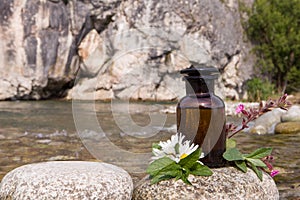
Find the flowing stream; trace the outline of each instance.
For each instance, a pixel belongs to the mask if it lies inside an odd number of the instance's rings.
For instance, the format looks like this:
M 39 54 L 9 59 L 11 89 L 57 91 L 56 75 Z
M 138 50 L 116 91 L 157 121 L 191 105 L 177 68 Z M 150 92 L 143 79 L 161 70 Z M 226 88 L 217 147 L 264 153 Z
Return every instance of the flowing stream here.
M 116 102 L 110 103 L 96 102 L 78 102 L 73 104 L 73 110 L 71 101 L 15 101 L 13 102 L 0 102 L 0 181 L 6 173 L 19 166 L 29 163 L 58 160 L 79 160 L 102 161 L 118 165 L 129 171 L 136 182 L 145 175 L 144 171 L 150 157 L 151 143 L 169 138 L 176 131 L 176 115 L 171 113 L 167 114 L 160 112 L 175 104 L 136 103 L 138 102 L 123 103 Z M 262 146 L 274 147 L 273 154 L 276 160 L 274 166 L 282 172 L 274 178 L 279 190 L 281 199 L 300 199 L 300 154 L 299 150 L 300 138 L 300 133 L 288 135 L 267 135 L 263 136 L 240 133 L 235 137 L 242 152 L 248 152 Z M 227 121 L 237 121 L 237 119 L 228 118 Z

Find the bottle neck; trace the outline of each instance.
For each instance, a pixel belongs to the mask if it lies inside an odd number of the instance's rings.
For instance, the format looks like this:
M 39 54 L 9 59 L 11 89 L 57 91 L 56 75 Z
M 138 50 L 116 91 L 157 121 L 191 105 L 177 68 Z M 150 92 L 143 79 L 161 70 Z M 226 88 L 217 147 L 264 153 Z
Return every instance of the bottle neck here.
M 214 79 L 205 79 L 198 77 L 200 78 L 190 78 L 186 77 L 185 79 L 186 85 L 186 95 L 192 96 L 197 95 L 206 95 L 213 94 L 214 92 Z

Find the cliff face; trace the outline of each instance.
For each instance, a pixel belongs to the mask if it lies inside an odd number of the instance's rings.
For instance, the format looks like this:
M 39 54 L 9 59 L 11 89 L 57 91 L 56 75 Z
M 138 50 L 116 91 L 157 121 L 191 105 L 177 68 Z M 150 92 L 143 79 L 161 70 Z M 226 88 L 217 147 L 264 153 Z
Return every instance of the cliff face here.
M 239 18 L 238 5 L 236 1 L 204 0 L 185 1 L 169 0 L 164 1 L 152 0 L 143 1 L 133 0 L 122 1 L 118 0 L 101 1 L 95 0 L 72 0 L 68 1 L 56 0 L 42 0 L 38 1 L 20 0 L 3 0 L 0 4 L 0 99 L 37 99 L 53 97 L 62 97 L 82 99 L 95 99 L 127 98 L 149 100 L 170 100 L 175 99 L 183 95 L 185 91 L 184 86 L 178 71 L 192 64 L 201 64 L 207 66 L 214 66 L 220 69 L 221 75 L 218 84 L 218 93 L 224 97 L 237 98 L 242 97 L 237 93 L 242 93 L 243 82 L 249 77 L 252 71 L 252 63 L 249 53 L 249 45 L 243 41 L 243 32 Z
M 72 52 L 73 36 L 71 32 L 67 7 L 60 1 L 56 3 L 49 1 L 5 0 L 0 2 L 0 16 L 1 20 L 0 33 L 0 57 L 1 55 L 0 64 L 1 71 L 0 80 L 0 99 L 16 98 L 25 99 L 31 98 L 36 99 L 59 95 L 68 84 L 75 78 L 76 66 L 71 63 L 75 51 Z

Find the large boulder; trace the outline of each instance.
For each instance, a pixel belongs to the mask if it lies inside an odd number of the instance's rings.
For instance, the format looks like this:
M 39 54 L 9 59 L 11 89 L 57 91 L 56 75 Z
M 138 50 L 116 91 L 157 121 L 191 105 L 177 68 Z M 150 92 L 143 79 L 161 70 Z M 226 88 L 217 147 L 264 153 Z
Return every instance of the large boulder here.
M 76 161 L 52 161 L 54 162 L 49 162 L 25 165 L 15 169 L 7 174 L 3 179 L 0 185 L 0 200 L 14 200 L 33 199 L 37 200 L 46 199 L 61 199 L 68 200 L 79 199 L 86 200 L 91 199 L 108 200 L 115 199 L 130 200 L 133 188 L 132 180 L 129 174 L 122 169 L 113 165 L 105 163 Z
M 185 91 L 183 82 L 178 71 L 192 64 L 200 64 L 204 66 L 213 66 L 219 68 L 221 72 L 217 91 L 220 96 L 238 100 L 244 95 L 243 84 L 251 75 L 253 59 L 249 58 L 249 44 L 244 39 L 244 33 L 240 21 L 240 15 L 237 1 L 204 0 L 198 1 L 178 1 L 174 0 L 160 1 L 156 0 L 146 1 L 131 0 L 127 1 L 116 0 L 106 1 L 93 0 L 89 1 L 83 0 L 72 1 L 46 0 L 31 1 L 27 0 L 12 1 L 2 0 L 0 7 L 0 71 L 0 100 L 7 99 L 36 99 L 56 97 L 64 97 L 82 99 L 109 99 L 118 98 L 122 99 L 163 100 L 175 100 L 183 96 Z M 74 89 L 68 92 L 73 86 L 77 75 L 77 79 Z
M 186 184 L 180 180 L 176 181 L 173 179 L 161 182 L 151 185 L 149 180 L 145 179 L 136 186 L 133 195 L 133 200 L 176 200 L 180 199 L 189 200 L 193 200 L 197 199 L 206 200 L 233 199 L 237 200 L 254 199 L 276 200 L 279 199 L 279 193 L 274 181 L 268 174 L 264 173 L 263 176 L 263 181 L 260 181 L 254 172 L 250 168 L 246 174 L 232 167 L 227 167 L 225 168 L 221 168 L 213 169 L 213 175 L 208 177 L 197 176 L 197 177 L 190 175 L 189 180 L 193 185 L 191 186 Z
M 103 7 L 95 8 L 91 13 L 92 19 L 91 23 L 95 24 L 106 16 L 106 27 L 102 30 L 93 25 L 92 30 L 83 36 L 80 44 L 81 70 L 74 88 L 68 93 L 68 98 L 79 98 L 83 96 L 87 98 L 106 99 L 116 98 L 123 99 L 159 100 L 172 100 L 181 98 L 185 91 L 184 84 L 178 72 L 192 64 L 200 64 L 204 66 L 213 66 L 221 69 L 221 75 L 217 92 L 220 96 L 238 100 L 243 94 L 243 82 L 249 78 L 252 72 L 250 59 L 244 59 L 249 56 L 248 45 L 243 39 L 243 30 L 240 22 L 237 2 L 231 2 L 215 0 L 185 1 L 168 0 L 164 1 L 144 1 L 131 0 L 121 2 L 116 10 L 116 2 L 109 3 L 112 10 L 103 12 Z M 105 87 L 100 83 L 107 79 Z M 96 78 L 95 83 L 87 80 Z
M 74 40 L 71 30 L 69 20 L 68 10 L 63 1 L 35 1 L 21 0 L 15 1 L 6 0 L 1 1 L 0 10 L 0 68 L 1 72 L 0 77 L 0 99 L 36 99 L 64 96 L 64 89 L 68 88 L 74 79 L 76 71 L 78 67 L 74 62 L 77 57 L 74 53 Z

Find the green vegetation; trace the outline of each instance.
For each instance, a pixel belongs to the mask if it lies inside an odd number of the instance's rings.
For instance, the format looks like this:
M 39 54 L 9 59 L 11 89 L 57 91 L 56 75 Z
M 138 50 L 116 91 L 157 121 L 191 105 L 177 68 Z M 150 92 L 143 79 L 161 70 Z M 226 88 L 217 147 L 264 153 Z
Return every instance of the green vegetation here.
M 245 173 L 247 172 L 247 167 L 250 167 L 256 174 L 261 181 L 262 181 L 263 176 L 262 169 L 268 169 L 267 165 L 266 164 L 263 160 L 266 156 L 270 156 L 272 152 L 272 148 L 260 148 L 249 154 L 243 154 L 235 147 L 231 147 L 233 148 L 226 148 L 226 152 L 223 154 L 223 158 L 228 161 L 230 162 L 234 162 L 234 163 L 237 168 Z
M 248 96 L 248 100 L 250 101 L 257 102 L 255 101 L 269 100 L 266 98 L 268 98 L 274 95 L 274 88 L 275 90 L 274 84 L 271 83 L 265 80 L 263 80 L 260 78 L 254 78 L 252 79 L 247 81 L 246 86 L 247 86 Z
M 249 19 L 245 22 L 243 24 L 246 29 L 247 35 L 253 42 L 256 45 L 254 49 L 258 59 L 256 64 L 257 70 L 262 71 L 261 75 L 269 80 L 276 85 L 277 90 L 281 93 L 286 92 L 300 91 L 300 11 L 300 0 L 290 0 L 286 1 L 280 0 L 256 0 L 253 5 L 252 9 L 248 9 L 243 8 L 242 12 L 247 12 Z M 257 78 L 248 84 L 249 89 L 253 89 L 249 93 L 255 92 L 260 89 L 264 90 L 262 85 L 259 89 Z M 265 95 L 262 90 L 260 95 Z
M 297 69 L 297 67 L 293 67 L 288 74 L 287 81 L 288 79 L 287 92 L 289 93 L 294 91 L 299 92 L 300 92 L 300 75 L 299 64 Z

